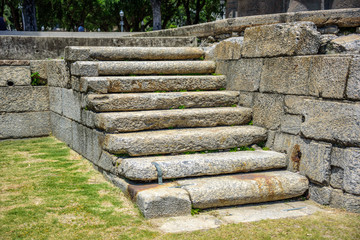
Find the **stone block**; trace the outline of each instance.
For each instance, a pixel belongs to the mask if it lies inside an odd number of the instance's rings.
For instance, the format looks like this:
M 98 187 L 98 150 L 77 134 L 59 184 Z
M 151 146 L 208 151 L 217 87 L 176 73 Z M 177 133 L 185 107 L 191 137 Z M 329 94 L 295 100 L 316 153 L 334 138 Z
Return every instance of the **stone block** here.
M 81 115 L 82 97 L 80 93 L 76 92 L 71 89 L 66 89 L 62 88 L 62 112 L 65 117 L 69 118 L 78 122 L 81 122 Z
M 355 100 L 360 100 L 360 57 L 354 57 L 351 63 L 348 79 L 346 92 L 346 96 L 350 99 Z
M 281 131 L 286 133 L 295 134 L 299 134 L 301 127 L 302 120 L 302 116 L 298 115 L 284 115 L 281 120 Z
M 323 143 L 318 143 L 313 140 L 310 144 L 300 149 L 301 153 L 299 171 L 300 169 L 300 173 L 308 177 L 312 180 L 319 183 L 324 184 L 328 184 L 330 180 L 331 166 L 330 168 L 331 152 L 331 144 Z
M 239 59 L 241 56 L 241 52 L 243 41 L 243 37 L 233 37 L 220 42 L 220 43 L 216 45 L 214 52 L 215 56 L 215 59 L 220 60 Z
M 30 62 L 30 66 L 31 74 L 38 72 L 39 73 L 39 77 L 43 79 L 47 79 L 47 60 L 31 60 Z
M 296 136 L 284 133 L 275 133 L 273 148 L 275 151 L 282 152 L 288 154 L 290 154 L 293 146 L 294 145 L 295 137 Z
M 349 35 L 341 36 L 337 38 L 332 40 L 327 46 L 326 49 L 326 53 L 329 54 L 337 54 L 341 53 L 348 54 L 359 54 L 360 52 L 360 35 L 358 34 L 351 34 Z
M 242 50 L 242 57 L 268 57 L 283 56 L 306 55 L 317 54 L 320 46 L 320 34 L 316 29 L 315 24 L 310 22 L 295 22 L 293 23 L 275 24 L 258 26 L 254 27 L 246 28 L 244 36 L 244 42 Z
M 102 151 L 101 155 L 98 162 L 95 163 L 96 165 L 100 167 L 106 171 L 107 171 L 113 174 L 116 174 L 115 169 L 117 163 L 118 157 L 109 153 L 105 151 Z
M 50 112 L 50 118 L 51 128 L 53 136 L 69 145 L 70 146 L 72 146 L 72 121 L 56 113 L 52 112 Z
M 344 175 L 343 184 L 344 190 L 348 193 L 359 195 L 360 195 L 360 149 L 358 148 L 348 148 L 347 150 L 346 148 L 345 160 L 347 164 L 345 165 L 344 170 Z
M 82 89 L 82 84 L 79 77 L 73 76 L 71 76 L 71 88 L 76 91 L 80 92 Z
M 57 87 L 49 87 L 49 96 L 50 110 L 59 114 L 62 115 L 62 89 Z
M 88 110 L 82 109 L 81 112 L 81 120 L 82 124 L 83 124 L 88 127 L 91 128 L 95 128 L 95 121 L 96 113 L 93 112 Z
M 31 86 L 30 68 L 29 66 L 0 66 L 0 87 L 17 86 Z
M 286 95 L 284 99 L 284 108 L 286 113 L 295 114 L 299 115 L 303 114 L 304 107 L 304 103 L 305 99 L 312 99 L 311 97 L 307 97 L 290 95 Z
M 163 187 L 159 186 L 159 187 L 151 189 L 140 191 L 136 196 L 136 202 L 139 208 L 143 214 L 145 218 L 151 218 L 166 217 L 184 215 L 190 215 L 192 206 L 188 192 L 184 189 L 178 188 Z
M 360 140 L 359 136 L 360 128 L 360 104 L 332 102 L 319 100 L 305 100 L 304 114 L 305 120 L 301 127 L 301 131 L 305 137 L 313 139 L 324 140 L 341 143 L 345 145 L 360 146 Z
M 227 89 L 230 90 L 254 91 L 258 91 L 260 86 L 260 80 L 262 71 L 263 63 L 263 59 L 260 58 L 256 59 L 240 59 L 237 61 L 233 61 L 229 62 L 229 66 L 228 70 L 226 74 L 227 78 Z
M 47 87 L 18 86 L 20 87 L 12 87 L 0 88 L 0 112 L 17 112 L 38 111 L 49 111 L 49 92 Z
M 319 54 L 326 54 L 326 50 L 327 46 L 330 42 L 331 41 L 338 37 L 337 35 L 333 34 L 322 34 L 320 38 L 321 40 L 319 52 Z
M 239 104 L 240 106 L 252 108 L 254 100 L 255 93 L 251 92 L 240 91 L 242 92 L 240 92 L 240 96 L 239 99 L 240 97 Z
M 344 169 L 347 163 L 346 158 L 346 149 L 344 148 L 333 147 L 331 154 L 331 165 L 336 167 Z
M 332 98 L 342 99 L 344 96 L 347 78 L 348 73 L 351 60 L 351 57 L 339 57 L 317 56 L 312 58 L 312 63 L 310 72 L 309 83 L 309 88 L 310 94 L 317 97 Z
M 331 196 L 332 190 L 330 187 L 326 187 L 324 186 L 318 185 L 311 183 L 309 186 L 309 191 L 310 199 L 311 199 L 320 204 L 325 205 L 329 205 L 331 200 Z
M 331 187 L 339 189 L 342 189 L 343 187 L 344 170 L 341 168 L 336 167 L 332 167 L 331 171 L 330 182 Z
M 43 112 L 35 112 L 13 113 L 6 113 L 0 114 L 0 139 L 17 138 L 38 137 L 43 136 L 47 136 L 51 133 L 50 124 L 49 114 L 48 110 Z
M 70 73 L 66 63 L 64 60 L 49 60 L 51 61 L 47 61 L 47 65 L 46 67 L 47 69 L 48 85 L 52 87 L 55 87 L 70 88 L 71 84 L 70 79 Z
M 266 92 L 279 93 L 301 95 L 309 95 L 309 73 L 311 62 L 312 57 L 306 56 L 302 56 L 298 57 L 285 57 L 273 58 L 265 59 L 263 68 L 261 76 L 260 88 L 260 92 Z
M 260 93 L 255 95 L 253 110 L 253 121 L 254 125 L 261 126 L 272 130 L 276 129 L 280 127 L 281 119 L 284 113 L 283 104 L 284 106 L 283 96 L 274 94 L 262 94 Z
M 330 206 L 332 207 L 339 208 L 343 208 L 349 211 L 357 213 L 360 213 L 360 196 L 356 196 L 349 194 L 343 193 L 342 190 L 338 190 L 336 189 L 332 191 L 331 198 Z

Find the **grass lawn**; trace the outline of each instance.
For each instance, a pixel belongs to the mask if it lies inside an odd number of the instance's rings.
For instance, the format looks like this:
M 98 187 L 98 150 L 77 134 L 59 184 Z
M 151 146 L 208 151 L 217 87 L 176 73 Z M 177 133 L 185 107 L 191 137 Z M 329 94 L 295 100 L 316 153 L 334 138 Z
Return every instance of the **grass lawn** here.
M 266 220 L 258 222 L 227 225 L 216 229 L 206 231 L 178 234 L 165 234 L 158 231 L 146 220 L 142 216 L 136 207 L 124 196 L 120 190 L 105 181 L 100 173 L 96 172 L 89 162 L 71 150 L 63 143 L 51 137 L 33 139 L 0 141 L 0 239 L 129 239 L 264 239 L 360 239 L 360 215 L 332 209 L 302 218 L 274 220 Z

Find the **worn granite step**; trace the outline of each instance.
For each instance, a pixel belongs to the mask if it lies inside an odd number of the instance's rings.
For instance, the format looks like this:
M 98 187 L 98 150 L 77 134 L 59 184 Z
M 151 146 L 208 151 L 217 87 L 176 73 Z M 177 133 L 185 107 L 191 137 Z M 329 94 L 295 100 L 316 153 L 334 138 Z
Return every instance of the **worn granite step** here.
M 126 111 L 137 110 L 173 109 L 171 108 L 195 108 L 218 107 L 222 107 L 231 106 L 239 102 L 239 92 L 233 91 L 204 91 L 200 92 L 179 92 L 157 93 L 137 93 L 115 94 L 91 94 L 87 95 L 87 104 L 88 108 L 94 111 L 99 112 Z
M 190 74 L 210 74 L 215 72 L 215 62 L 211 61 L 78 61 L 71 64 L 71 74 L 75 76 L 106 76 L 129 75 L 167 75 Z
M 163 179 L 171 179 L 209 175 L 215 175 L 242 172 L 251 172 L 264 170 L 286 168 L 286 158 L 284 154 L 271 151 L 240 151 L 238 152 L 225 152 L 201 154 L 196 154 L 169 156 L 146 157 L 138 158 L 126 158 L 121 161 L 117 168 L 117 172 L 122 176 L 132 180 L 149 181 L 158 179 L 158 172 L 154 164 L 155 162 L 161 170 L 161 175 Z
M 192 47 L 74 47 L 72 46 L 65 49 L 65 59 L 69 61 L 84 61 L 95 60 L 116 61 L 129 59 L 132 60 L 175 60 L 198 59 L 205 55 L 204 51 L 200 48 Z
M 228 149 L 241 146 L 247 146 L 254 143 L 265 140 L 267 136 L 267 131 L 264 129 L 259 127 L 246 125 L 246 126 L 219 127 L 205 128 L 176 129 L 170 130 L 147 131 L 131 133 L 113 134 L 107 134 L 104 141 L 103 149 L 114 154 L 127 154 L 131 156 L 140 156 L 175 153 L 180 153 L 190 151 L 198 151 L 224 149 Z
M 192 208 L 198 208 L 203 209 L 216 207 L 231 206 L 280 200 L 292 198 L 303 195 L 308 188 L 308 179 L 300 174 L 287 171 L 267 171 L 269 172 L 247 173 L 240 173 L 221 176 L 201 177 L 167 182 L 163 185 L 153 184 L 138 184 L 118 178 L 112 178 L 114 183 L 130 195 L 146 218 L 153 218 L 183 215 L 190 215 Z
M 176 91 L 187 90 L 191 91 L 196 90 L 217 90 L 226 87 L 226 78 L 222 75 L 218 76 L 206 75 L 205 76 L 199 75 L 193 75 L 189 76 L 183 75 L 185 76 L 134 76 L 112 77 L 82 77 L 80 80 L 80 91 L 83 92 L 108 93 L 118 93 L 122 92 L 126 93 L 133 92 L 144 92 L 167 91 Z
M 226 126 L 247 124 L 251 119 L 252 115 L 252 111 L 250 108 L 238 107 L 221 107 L 217 108 L 206 108 L 184 109 L 162 110 L 146 111 L 124 112 L 118 112 L 102 113 L 96 114 L 95 120 L 95 124 L 97 128 L 109 133 L 131 132 L 145 130 L 176 128 L 205 127 Z

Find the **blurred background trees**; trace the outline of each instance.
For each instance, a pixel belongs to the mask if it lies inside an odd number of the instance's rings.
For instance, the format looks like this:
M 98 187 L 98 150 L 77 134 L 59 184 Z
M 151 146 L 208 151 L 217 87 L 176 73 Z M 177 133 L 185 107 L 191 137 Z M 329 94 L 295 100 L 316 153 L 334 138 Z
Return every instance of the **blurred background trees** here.
M 6 19 L 11 28 L 19 31 L 24 30 L 51 30 L 60 29 L 66 31 L 76 31 L 78 26 L 83 23 L 87 31 L 119 31 L 120 27 L 120 10 L 124 10 L 124 30 L 137 32 L 142 30 L 151 31 L 155 23 L 156 29 L 172 28 L 182 26 L 212 21 L 219 17 L 221 12 L 219 0 L 80 0 L 0 0 L 0 12 Z

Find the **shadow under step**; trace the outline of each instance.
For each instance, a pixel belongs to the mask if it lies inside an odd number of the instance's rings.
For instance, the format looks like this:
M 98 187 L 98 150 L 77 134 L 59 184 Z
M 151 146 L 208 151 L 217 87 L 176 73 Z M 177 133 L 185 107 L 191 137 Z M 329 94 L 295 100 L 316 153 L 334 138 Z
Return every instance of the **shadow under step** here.
M 207 75 L 203 76 L 199 75 L 192 75 L 188 76 L 184 75 L 185 76 L 134 76 L 112 77 L 82 77 L 80 80 L 80 87 L 79 91 L 84 92 L 107 93 L 119 93 L 124 92 L 128 93 L 133 92 L 144 92 L 167 91 L 176 91 L 187 90 L 191 91 L 196 90 L 217 90 L 226 87 L 226 79 L 224 75 L 217 76 Z
M 115 134 L 106 134 L 103 146 L 103 149 L 114 154 L 127 154 L 131 156 L 141 156 L 162 154 L 179 153 L 190 151 L 219 150 L 220 149 L 230 149 L 235 147 L 246 146 L 262 141 L 266 140 L 267 132 L 264 128 L 253 126 L 234 126 L 230 127 L 197 128 L 148 131 L 129 133 Z
M 184 109 L 162 110 L 145 111 L 98 113 L 95 118 L 95 126 L 99 129 L 103 130 L 108 133 L 135 132 L 135 131 L 179 128 L 210 127 L 221 126 L 242 125 L 250 122 L 252 115 L 252 111 L 250 108 L 238 107 L 220 107 L 216 108 L 204 108 Z
M 249 172 L 286 168 L 286 158 L 284 154 L 271 151 L 240 151 L 238 152 L 225 152 L 201 154 L 194 154 L 171 156 L 143 157 L 141 158 L 127 158 L 120 160 L 117 169 L 118 174 L 121 176 L 131 180 L 148 181 L 158 180 L 159 175 L 163 179 L 171 179 L 210 175 L 216 175 L 243 172 Z
M 215 72 L 215 62 L 211 61 L 92 61 L 78 61 L 71 64 L 71 71 L 72 75 L 79 76 L 105 76 L 128 75 L 166 75 L 189 74 L 210 74 Z
M 160 109 L 162 110 L 183 107 L 184 108 L 195 108 L 218 107 L 224 107 L 231 106 L 239 102 L 239 92 L 233 91 L 205 91 L 201 92 L 179 92 L 157 93 L 138 93 L 116 94 L 91 94 L 87 95 L 87 105 L 89 109 L 98 112 L 130 111 L 131 110 L 153 110 Z
M 116 61 L 129 59 L 134 60 L 175 60 L 198 59 L 204 57 L 205 53 L 201 48 L 191 47 L 76 47 L 72 46 L 65 49 L 65 59 L 68 61 L 86 61 L 93 60 L 112 61 Z

